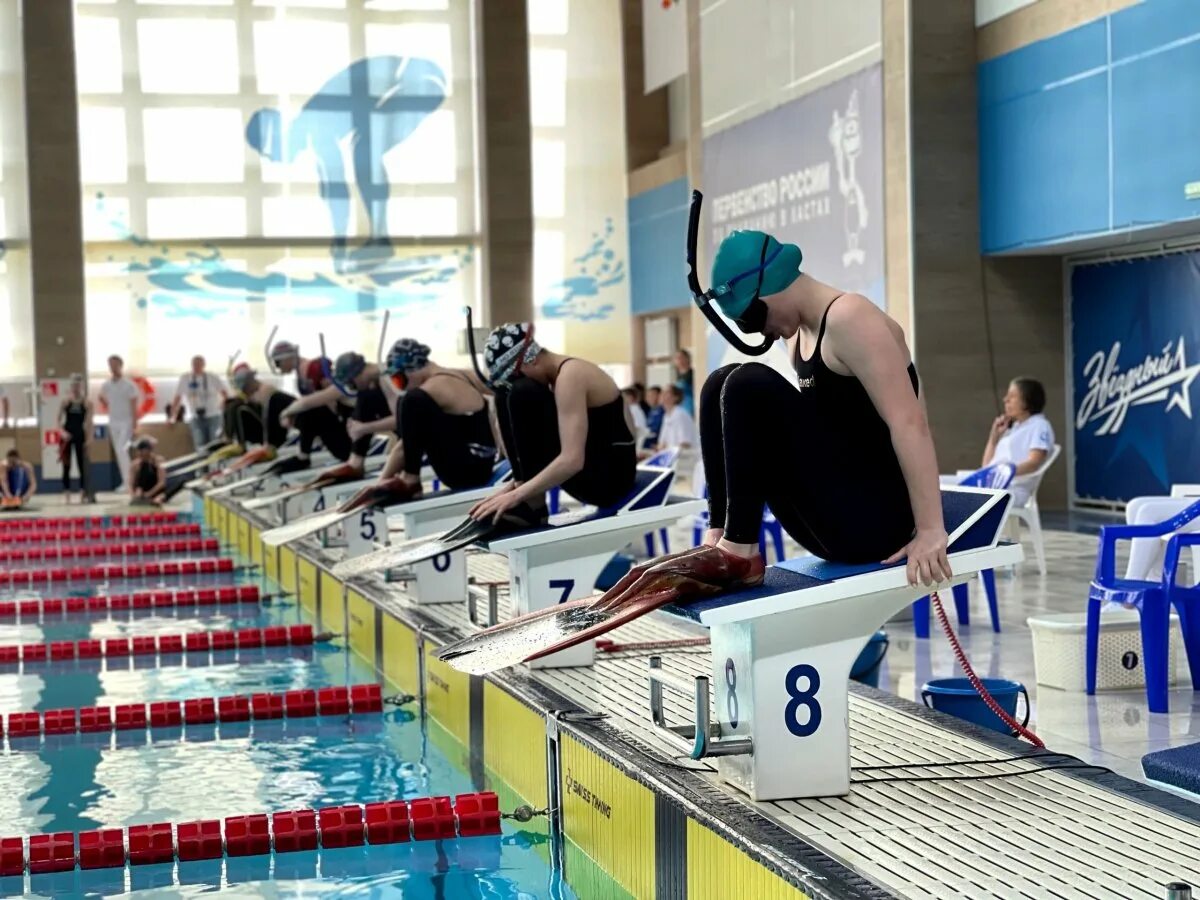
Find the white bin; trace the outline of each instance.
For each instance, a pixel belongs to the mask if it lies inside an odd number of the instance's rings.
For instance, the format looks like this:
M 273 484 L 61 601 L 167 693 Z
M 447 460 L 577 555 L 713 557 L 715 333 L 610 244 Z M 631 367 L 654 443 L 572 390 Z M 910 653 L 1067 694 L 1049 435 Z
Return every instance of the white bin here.
M 1032 633 L 1034 659 L 1037 685 L 1081 692 L 1086 691 L 1086 616 L 1083 612 L 1029 617 L 1027 621 Z M 1139 620 L 1139 614 L 1134 610 L 1119 609 L 1101 613 L 1097 671 L 1097 691 L 1144 689 L 1145 680 Z M 1177 616 L 1172 613 L 1168 660 L 1168 683 L 1173 686 L 1176 682 L 1177 645 L 1182 645 Z

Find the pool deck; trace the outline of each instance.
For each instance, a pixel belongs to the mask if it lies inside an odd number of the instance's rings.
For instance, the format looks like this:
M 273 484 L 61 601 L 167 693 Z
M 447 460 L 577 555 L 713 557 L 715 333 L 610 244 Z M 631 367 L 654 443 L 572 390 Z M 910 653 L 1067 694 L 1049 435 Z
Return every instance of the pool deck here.
M 648 704 L 648 653 L 635 650 L 599 655 L 593 667 L 545 670 L 512 669 L 483 678 L 461 674 L 435 659 L 436 647 L 476 631 L 463 601 L 417 607 L 400 583 L 373 576 L 345 585 L 328 573 L 343 551 L 321 548 L 313 538 L 291 548 L 263 548 L 258 534 L 274 522 L 245 512 L 231 499 L 206 503 L 205 518 L 218 533 L 296 594 L 323 626 L 345 634 L 349 644 L 395 686 L 424 698 L 424 711 L 456 739 L 478 780 L 497 779 L 520 799 L 539 808 L 557 805 L 556 835 L 568 882 L 576 885 L 593 863 L 635 897 L 874 898 L 1097 898 L 1101 900 L 1158 900 L 1169 880 L 1200 882 L 1200 804 L 1097 768 L 1016 775 L 1036 764 L 1005 760 L 1031 750 L 1028 745 L 861 685 L 851 685 L 850 718 L 854 788 L 848 797 L 755 803 L 720 781 L 709 762 L 683 758 L 652 729 Z M 704 632 L 657 614 L 611 633 L 617 643 L 691 637 Z M 708 646 L 655 651 L 667 672 L 686 677 L 710 673 Z M 507 581 L 505 557 L 472 552 L 467 569 L 476 582 Z M 864 772 L 860 767 L 972 760 L 948 769 Z M 671 721 L 690 722 L 691 711 L 670 691 L 665 704 Z M 497 597 L 501 621 L 510 613 L 506 588 Z M 563 853 L 567 843 L 586 855 Z

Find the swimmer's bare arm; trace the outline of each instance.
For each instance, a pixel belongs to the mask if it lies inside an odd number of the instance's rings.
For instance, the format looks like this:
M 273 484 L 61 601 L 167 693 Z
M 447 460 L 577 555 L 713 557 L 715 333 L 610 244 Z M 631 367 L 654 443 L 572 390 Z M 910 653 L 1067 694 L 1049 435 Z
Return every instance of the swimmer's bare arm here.
M 382 470 L 379 477 L 379 481 L 382 482 L 399 474 L 403 471 L 405 460 L 403 440 L 397 440 L 393 444 L 389 451 L 388 457 Z
M 300 413 L 312 409 L 334 402 L 342 401 L 343 396 L 336 386 L 330 385 L 306 396 L 300 397 L 287 406 L 280 414 L 280 418 L 293 418 Z
M 521 486 L 517 491 L 522 500 L 538 497 L 547 491 L 562 484 L 583 469 L 585 458 L 585 449 L 588 431 L 587 396 L 589 369 L 585 366 L 576 365 L 571 367 L 564 367 L 554 386 L 554 394 L 557 413 L 560 451 L 557 457 L 539 473 Z
M 832 336 L 832 354 L 826 353 L 827 365 L 831 354 L 858 377 L 890 431 L 892 443 L 907 486 L 917 531 L 911 542 L 884 562 L 894 562 L 908 556 L 907 573 L 910 584 L 934 582 L 949 579 L 951 572 L 947 557 L 947 540 L 942 513 L 938 470 L 935 451 L 925 411 L 912 387 L 907 371 L 909 363 L 906 351 L 888 319 L 863 297 L 857 302 L 839 304 L 830 315 L 826 336 Z

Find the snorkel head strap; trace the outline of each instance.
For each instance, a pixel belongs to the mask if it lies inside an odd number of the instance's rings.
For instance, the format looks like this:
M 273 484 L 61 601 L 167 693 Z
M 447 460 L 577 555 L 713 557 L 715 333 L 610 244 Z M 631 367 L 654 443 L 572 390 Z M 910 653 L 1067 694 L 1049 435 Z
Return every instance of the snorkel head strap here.
M 754 345 L 748 343 L 730 327 L 714 305 L 716 298 L 732 291 L 734 284 L 744 278 L 757 276 L 760 290 L 764 271 L 780 252 L 782 248 L 778 246 L 768 255 L 768 244 L 764 243 L 762 260 L 757 268 L 740 274 L 732 279 L 707 291 L 701 288 L 696 265 L 696 251 L 702 204 L 702 193 L 693 189 L 690 209 L 687 240 L 688 284 L 694 301 L 708 320 L 727 341 L 742 353 L 751 356 L 760 356 L 769 351 L 775 342 L 772 338 L 764 337 L 762 343 Z M 759 330 L 765 323 L 766 308 L 757 291 L 750 305 L 738 320 L 739 325 L 749 331 Z

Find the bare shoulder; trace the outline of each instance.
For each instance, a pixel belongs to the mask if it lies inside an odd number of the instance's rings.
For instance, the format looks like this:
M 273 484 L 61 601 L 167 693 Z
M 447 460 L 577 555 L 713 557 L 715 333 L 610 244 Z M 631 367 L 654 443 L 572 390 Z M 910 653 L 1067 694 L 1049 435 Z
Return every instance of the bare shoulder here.
M 848 293 L 841 296 L 830 308 L 827 321 L 827 333 L 842 333 L 866 330 L 877 331 L 881 328 L 885 328 L 903 344 L 905 338 L 902 326 L 872 301 L 860 294 Z

